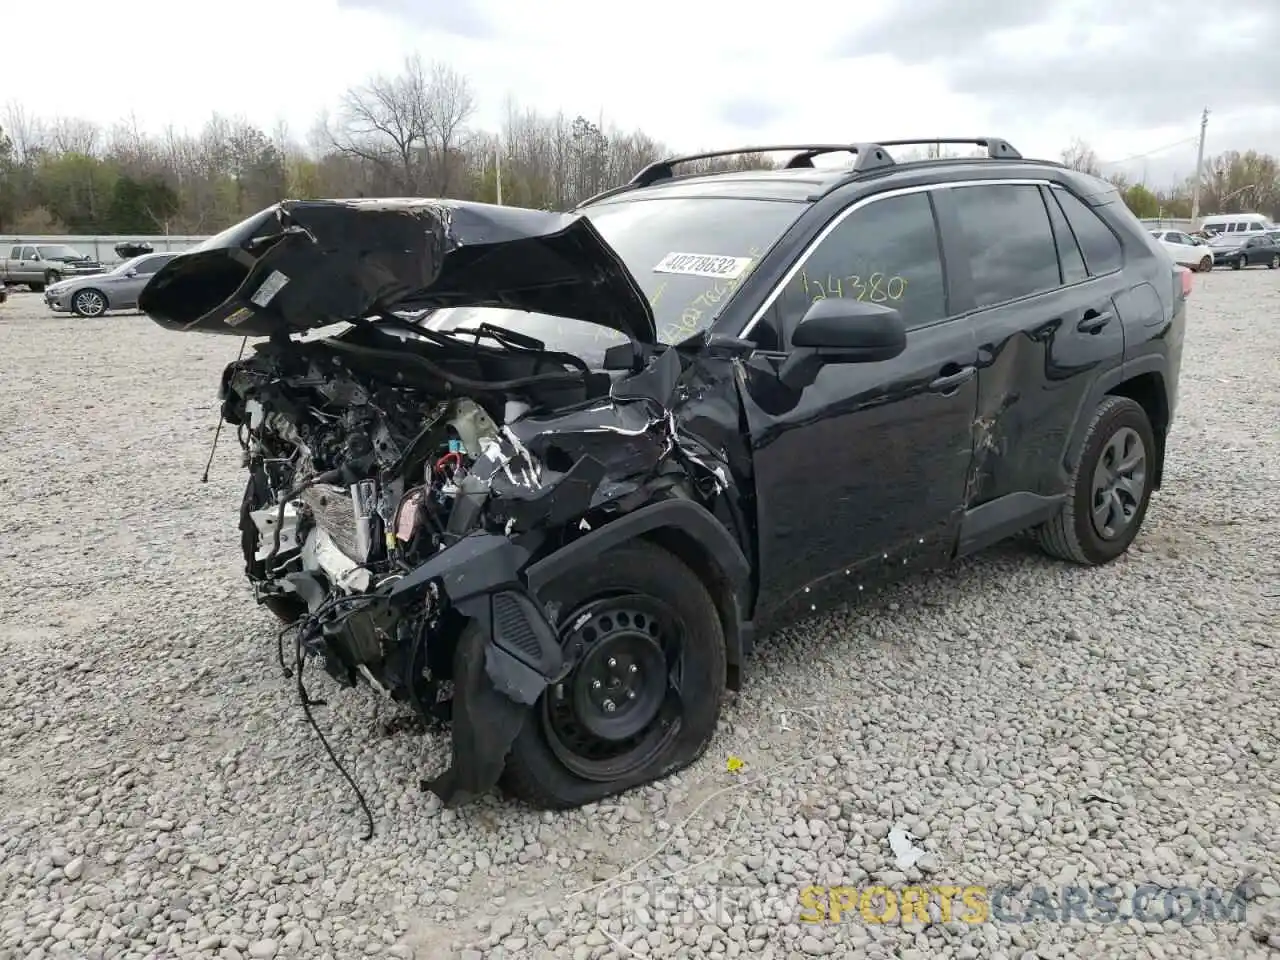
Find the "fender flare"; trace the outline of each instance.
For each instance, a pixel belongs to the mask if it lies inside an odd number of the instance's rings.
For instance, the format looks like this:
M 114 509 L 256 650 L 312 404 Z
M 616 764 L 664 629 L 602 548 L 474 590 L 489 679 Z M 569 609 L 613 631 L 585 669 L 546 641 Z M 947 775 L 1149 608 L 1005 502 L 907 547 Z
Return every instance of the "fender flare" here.
M 729 604 L 718 605 L 724 622 L 727 660 L 733 673 L 731 687 L 739 685 L 743 659 L 752 651 L 753 623 L 748 619 L 751 567 L 742 549 L 730 531 L 707 509 L 694 501 L 682 498 L 673 498 L 649 504 L 595 529 L 527 567 L 523 575 L 530 591 L 536 596 L 554 579 L 592 561 L 610 549 L 660 529 L 672 529 L 688 533 L 701 545 L 730 588 Z
M 1079 459 L 1093 413 L 1104 398 L 1117 386 L 1127 381 L 1148 373 L 1157 373 L 1164 377 L 1167 371 L 1166 357 L 1158 353 L 1151 353 L 1122 363 L 1100 375 L 1091 387 L 1080 415 L 1073 427 L 1063 463 L 1067 477 L 1070 477 Z

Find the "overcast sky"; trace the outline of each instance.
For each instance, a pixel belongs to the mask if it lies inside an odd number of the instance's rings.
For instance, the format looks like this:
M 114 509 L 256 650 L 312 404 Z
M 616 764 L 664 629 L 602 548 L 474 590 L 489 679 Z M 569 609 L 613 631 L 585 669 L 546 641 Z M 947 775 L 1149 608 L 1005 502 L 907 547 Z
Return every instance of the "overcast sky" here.
M 345 88 L 378 71 L 393 73 L 407 53 L 448 62 L 470 77 L 480 109 L 475 122 L 496 128 L 509 95 L 529 106 L 637 126 L 677 149 L 768 141 L 836 141 L 946 134 L 1003 135 L 1026 155 L 1054 158 L 1073 137 L 1082 137 L 1110 162 L 1156 151 L 1123 166 L 1156 182 L 1192 171 L 1200 110 L 1210 107 L 1208 153 L 1253 147 L 1280 153 L 1280 0 L 813 0 L 795 5 L 747 0 L 652 5 L 560 0 L 224 0 L 209 4 L 58 0 L 56 21 L 34 39 L 7 22 L 0 52 L 7 89 L 34 113 L 76 115 L 106 123 L 132 113 L 145 128 L 198 127 L 212 111 L 245 116 L 269 129 L 282 119 L 301 137 L 321 110 L 335 106 Z

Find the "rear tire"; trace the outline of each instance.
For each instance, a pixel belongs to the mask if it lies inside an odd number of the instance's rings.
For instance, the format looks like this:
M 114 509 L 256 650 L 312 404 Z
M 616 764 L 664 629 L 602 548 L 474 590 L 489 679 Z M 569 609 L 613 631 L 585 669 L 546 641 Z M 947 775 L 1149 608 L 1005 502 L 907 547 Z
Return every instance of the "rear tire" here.
M 1275 269 L 1280 268 L 1280 254 L 1273 254 L 1268 263 L 1268 269 Z
M 633 541 L 608 551 L 587 567 L 549 585 L 541 599 L 561 604 L 560 643 L 578 660 L 568 677 L 548 687 L 531 711 L 510 750 L 499 785 L 511 795 L 539 809 L 566 809 L 581 806 L 678 772 L 702 756 L 715 732 L 726 682 L 726 643 L 716 606 L 702 581 L 674 555 L 648 541 Z
M 1198 268 L 1199 272 L 1211 272 L 1213 265 L 1213 261 L 1211 257 L 1206 256 L 1201 260 Z
M 45 284 L 42 282 L 31 282 L 26 285 L 30 291 L 36 293 L 42 293 L 45 288 Z
M 1032 531 L 1040 547 L 1051 556 L 1086 566 L 1105 565 L 1126 551 L 1138 533 L 1148 507 L 1158 451 L 1149 418 L 1140 404 L 1128 398 L 1108 396 L 1100 403 L 1089 426 L 1061 513 Z

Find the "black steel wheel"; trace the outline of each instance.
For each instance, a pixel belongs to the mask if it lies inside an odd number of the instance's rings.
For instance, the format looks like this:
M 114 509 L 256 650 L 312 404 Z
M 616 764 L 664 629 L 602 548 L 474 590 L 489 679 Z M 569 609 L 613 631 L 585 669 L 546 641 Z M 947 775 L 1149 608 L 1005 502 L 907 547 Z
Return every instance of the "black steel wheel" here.
M 677 731 L 680 712 L 680 673 L 683 663 L 684 625 L 668 603 L 638 594 L 597 600 L 570 614 L 561 638 L 563 647 L 577 658 L 571 674 L 551 688 L 543 699 L 540 720 L 548 746 L 566 768 L 583 779 L 606 782 L 630 775 L 643 767 Z
M 1085 565 L 1100 565 L 1111 561 L 1127 550 L 1138 533 L 1148 508 L 1159 452 L 1151 423 L 1143 407 L 1131 398 L 1108 396 L 1100 403 L 1086 430 L 1079 457 L 1073 472 L 1070 490 L 1060 513 L 1033 531 L 1041 547 L 1050 555 Z
M 560 809 L 581 806 L 683 769 L 702 754 L 715 731 L 726 680 L 725 640 L 717 608 L 700 578 L 673 554 L 647 541 L 633 541 L 612 549 L 581 570 L 549 586 L 542 599 L 560 604 L 560 639 L 570 670 L 557 682 L 549 685 L 527 718 L 509 751 L 501 784 L 507 792 L 541 809 Z

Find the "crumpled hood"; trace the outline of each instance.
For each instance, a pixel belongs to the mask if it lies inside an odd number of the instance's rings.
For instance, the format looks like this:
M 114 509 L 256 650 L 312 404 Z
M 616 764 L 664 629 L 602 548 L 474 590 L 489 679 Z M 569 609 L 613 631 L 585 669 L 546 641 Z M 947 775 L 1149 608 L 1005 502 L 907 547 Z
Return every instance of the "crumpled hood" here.
M 618 331 L 639 343 L 656 342 L 654 318 L 647 300 L 631 273 L 586 217 L 452 200 L 379 199 L 285 201 L 267 208 L 177 257 L 158 271 L 141 293 L 138 307 L 164 328 L 252 336 L 297 332 L 358 319 L 376 312 L 458 306 L 493 306 L 537 312 L 594 323 Z

